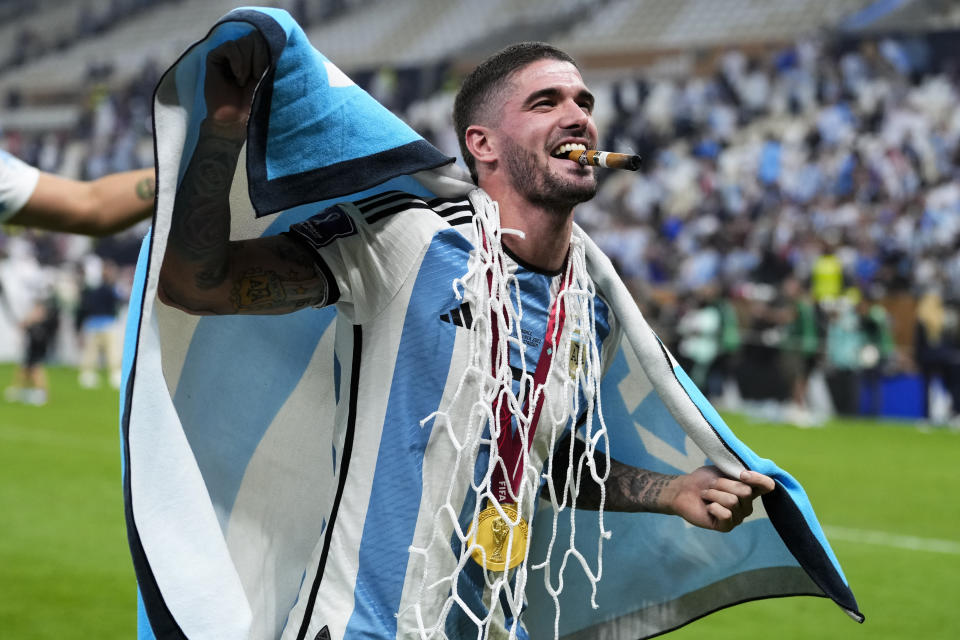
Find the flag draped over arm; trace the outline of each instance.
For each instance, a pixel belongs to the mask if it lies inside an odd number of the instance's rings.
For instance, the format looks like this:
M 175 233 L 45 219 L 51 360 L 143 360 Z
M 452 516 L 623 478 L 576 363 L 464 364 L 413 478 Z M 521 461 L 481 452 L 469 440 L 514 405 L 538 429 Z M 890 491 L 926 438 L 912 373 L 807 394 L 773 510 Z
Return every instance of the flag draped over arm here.
M 220 44 L 258 29 L 269 45 L 271 64 L 253 99 L 246 151 L 231 192 L 232 240 L 276 234 L 338 202 L 395 189 L 425 196 L 460 196 L 474 187 L 458 167 L 357 86 L 312 46 L 299 26 L 282 10 L 248 8 L 231 11 L 165 73 L 156 90 L 154 109 L 157 170 L 157 208 L 153 227 L 142 247 L 128 319 L 121 404 L 124 497 L 128 536 L 140 592 L 140 638 L 276 638 L 299 623 L 286 618 L 299 597 L 309 555 L 323 542 L 340 478 L 338 464 L 344 446 L 330 427 L 340 394 L 342 364 L 334 357 L 335 309 L 307 310 L 284 316 L 192 317 L 157 300 L 157 280 L 169 232 L 174 197 L 194 149 L 205 110 L 203 95 L 205 54 Z M 625 328 L 625 337 L 601 390 L 612 456 L 657 471 L 681 473 L 710 461 L 733 476 L 746 467 L 774 476 L 778 486 L 753 516 L 730 535 L 692 528 L 678 518 L 645 514 L 604 514 L 613 538 L 604 546 L 604 571 L 593 610 L 575 568 L 566 568 L 559 627 L 561 637 L 637 638 L 663 632 L 729 604 L 761 597 L 798 594 L 827 595 L 857 618 L 857 605 L 800 485 L 771 462 L 753 454 L 731 432 L 650 331 L 607 259 L 588 243 L 590 273 Z M 551 636 L 555 619 L 549 597 L 532 577 L 525 622 L 535 638 Z M 577 514 L 576 536 L 596 536 L 596 513 Z M 551 532 L 534 530 L 532 559 Z

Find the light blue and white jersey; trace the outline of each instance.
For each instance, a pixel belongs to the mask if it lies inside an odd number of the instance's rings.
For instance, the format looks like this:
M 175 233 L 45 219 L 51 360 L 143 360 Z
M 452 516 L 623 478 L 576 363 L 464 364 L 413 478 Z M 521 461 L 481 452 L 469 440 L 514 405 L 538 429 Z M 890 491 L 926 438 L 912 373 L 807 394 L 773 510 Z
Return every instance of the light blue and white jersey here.
M 389 192 L 353 203 L 339 205 L 291 228 L 290 234 L 314 248 L 332 289 L 327 302 L 338 306 L 336 355 L 339 374 L 335 439 L 342 454 L 336 466 L 338 487 L 325 534 L 316 548 L 283 638 L 294 638 L 305 616 L 311 617 L 309 637 L 326 625 L 332 638 L 416 636 L 411 606 L 418 602 L 427 617 L 436 616 L 447 597 L 449 588 L 417 593 L 427 569 L 410 547 L 426 547 L 437 511 L 447 502 L 460 514 L 460 527 L 469 528 L 475 500 L 470 477 L 451 477 L 451 465 L 458 452 L 446 430 L 424 421 L 456 391 L 468 359 L 468 338 L 476 311 L 456 296 L 452 282 L 465 274 L 474 236 L 473 210 L 467 198 L 425 200 L 402 192 Z M 540 271 L 507 255 L 508 270 L 517 277 L 524 316 L 510 358 L 516 382 L 521 373 L 518 343 L 524 345 L 525 370 L 532 372 L 540 357 L 550 308 L 558 292 L 561 274 Z M 472 561 L 459 575 L 458 594 L 480 617 L 486 614 L 482 569 Z M 531 450 L 533 465 L 544 465 L 552 441 L 559 442 L 568 425 L 548 425 L 542 416 Z M 448 638 L 476 637 L 477 626 L 455 605 L 445 620 Z M 597 296 L 596 337 L 606 355 L 616 342 L 606 304 Z M 449 530 L 449 561 L 439 562 L 437 580 L 450 575 L 460 554 L 459 543 Z M 453 429 L 466 423 L 467 401 L 450 409 Z M 485 471 L 488 456 L 483 448 L 474 466 L 477 475 Z
M 0 149 L 0 223 L 7 221 L 17 213 L 27 202 L 34 192 L 39 176 L 39 170 L 22 161 L 4 150 Z

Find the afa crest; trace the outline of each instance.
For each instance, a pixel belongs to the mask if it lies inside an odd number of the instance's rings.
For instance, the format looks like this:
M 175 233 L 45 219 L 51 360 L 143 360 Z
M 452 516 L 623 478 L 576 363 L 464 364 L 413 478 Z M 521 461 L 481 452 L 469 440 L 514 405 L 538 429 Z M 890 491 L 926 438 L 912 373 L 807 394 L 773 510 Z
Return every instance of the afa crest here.
M 577 379 L 578 370 L 582 370 L 584 366 L 585 356 L 584 346 L 582 340 L 581 335 L 579 331 L 575 331 L 571 334 L 569 346 L 568 372 L 572 381 Z

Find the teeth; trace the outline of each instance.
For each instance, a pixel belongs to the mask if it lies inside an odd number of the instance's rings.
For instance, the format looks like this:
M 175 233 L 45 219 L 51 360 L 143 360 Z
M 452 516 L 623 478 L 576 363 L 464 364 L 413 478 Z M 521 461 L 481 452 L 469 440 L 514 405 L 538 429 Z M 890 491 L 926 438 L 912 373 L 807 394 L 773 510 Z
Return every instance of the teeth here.
M 552 156 L 563 156 L 575 150 L 586 150 L 586 146 L 582 144 L 576 143 L 567 143 L 560 146 L 553 152 Z

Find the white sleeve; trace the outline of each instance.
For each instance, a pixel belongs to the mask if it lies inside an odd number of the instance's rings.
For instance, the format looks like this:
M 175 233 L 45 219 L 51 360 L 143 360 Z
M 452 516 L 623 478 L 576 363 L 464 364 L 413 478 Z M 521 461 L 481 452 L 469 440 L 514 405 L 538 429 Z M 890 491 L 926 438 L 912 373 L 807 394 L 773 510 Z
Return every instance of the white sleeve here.
M 325 274 L 330 288 L 327 304 L 336 303 L 339 310 L 346 313 L 354 323 L 362 323 L 378 315 L 394 297 L 421 259 L 432 237 L 441 223 L 441 219 L 418 208 L 398 212 L 388 217 L 373 221 L 352 203 L 341 203 L 290 228 L 289 234 L 310 246 L 318 257 L 317 264 Z
M 39 170 L 27 164 L 4 150 L 0 150 L 0 223 L 7 221 L 17 213 L 27 202 L 34 192 L 39 176 Z

